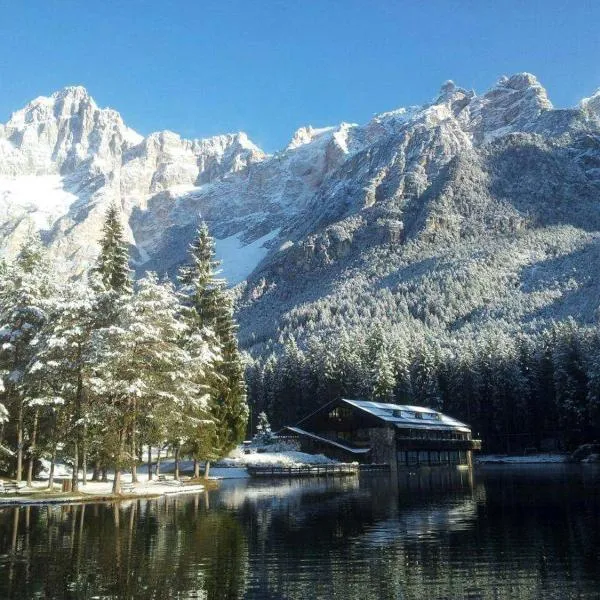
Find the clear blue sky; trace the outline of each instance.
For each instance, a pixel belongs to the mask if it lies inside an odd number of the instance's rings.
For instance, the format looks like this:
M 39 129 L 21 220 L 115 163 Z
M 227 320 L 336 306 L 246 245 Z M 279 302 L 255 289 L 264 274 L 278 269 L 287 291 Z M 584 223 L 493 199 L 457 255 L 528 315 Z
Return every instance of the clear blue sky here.
M 6 122 L 10 113 L 38 95 L 46 95 L 66 85 L 84 84 L 100 105 L 118 109 L 129 125 L 143 134 L 166 127 L 190 138 L 241 130 L 270 152 L 282 147 L 300 125 L 322 126 L 345 121 L 364 123 L 375 113 L 430 100 L 446 78 L 480 92 L 494 83 L 500 75 L 528 71 L 538 75 L 556 106 L 570 106 L 600 86 L 600 0 L 513 0 L 409 0 L 146 0 L 0 0 L 0 122 Z

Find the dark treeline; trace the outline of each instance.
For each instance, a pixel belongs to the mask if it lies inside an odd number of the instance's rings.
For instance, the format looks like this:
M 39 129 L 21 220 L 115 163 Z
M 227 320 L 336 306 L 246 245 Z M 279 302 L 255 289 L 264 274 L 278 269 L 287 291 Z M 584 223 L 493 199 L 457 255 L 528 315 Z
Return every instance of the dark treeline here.
M 475 435 L 484 441 L 484 451 L 510 452 L 532 447 L 540 449 L 570 449 L 582 442 L 600 438 L 600 330 L 596 327 L 581 327 L 572 320 L 554 324 L 540 333 L 515 335 L 499 330 L 483 330 L 473 339 L 439 341 L 421 333 L 401 334 L 395 329 L 376 327 L 368 334 L 355 332 L 325 337 L 311 336 L 301 348 L 291 339 L 284 343 L 281 351 L 256 359 L 248 358 L 247 381 L 253 421 L 262 410 L 266 411 L 275 428 L 295 422 L 328 401 L 341 397 L 347 397 L 430 406 L 471 424 Z

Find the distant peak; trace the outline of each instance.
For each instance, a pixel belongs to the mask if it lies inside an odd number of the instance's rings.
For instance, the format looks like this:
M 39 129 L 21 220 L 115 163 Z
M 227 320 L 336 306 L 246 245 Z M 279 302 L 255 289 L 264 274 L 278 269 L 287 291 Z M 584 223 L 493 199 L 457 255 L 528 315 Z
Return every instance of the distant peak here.
M 580 103 L 580 107 L 591 111 L 595 113 L 600 117 L 600 88 L 598 88 L 591 96 L 587 98 L 583 98 Z
M 440 89 L 440 94 L 446 94 L 454 92 L 456 89 L 456 85 L 453 80 L 446 80 L 442 85 Z
M 526 72 L 522 72 L 508 77 L 503 75 L 498 82 L 498 86 L 509 88 L 515 90 L 522 90 L 531 87 L 537 87 L 543 89 L 537 78 L 533 74 Z
M 334 127 L 314 128 L 310 125 L 299 128 L 294 134 L 291 141 L 286 148 L 286 150 L 291 150 L 310 143 L 317 138 L 328 132 L 332 132 L 335 128 Z
M 59 99 L 71 98 L 78 99 L 91 98 L 86 88 L 82 86 L 67 86 L 57 91 L 52 94 L 52 98 Z

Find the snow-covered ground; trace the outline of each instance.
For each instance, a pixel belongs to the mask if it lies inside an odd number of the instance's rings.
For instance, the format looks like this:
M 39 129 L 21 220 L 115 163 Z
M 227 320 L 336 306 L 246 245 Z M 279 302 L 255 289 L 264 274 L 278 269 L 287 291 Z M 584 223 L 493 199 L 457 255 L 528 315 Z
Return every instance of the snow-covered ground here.
M 296 466 L 316 464 L 333 464 L 339 462 L 322 455 L 314 455 L 294 450 L 270 451 L 256 452 L 252 450 L 248 455 L 242 449 L 238 448 L 231 453 L 228 457 L 219 461 L 219 465 L 236 466 L 263 466 L 267 465 L 280 466 Z
M 160 482 L 155 479 L 149 482 L 147 475 L 138 473 L 138 481 L 132 489 L 127 489 L 125 494 L 143 496 L 188 493 L 196 493 L 204 490 L 204 486 L 197 484 L 188 485 L 175 481 L 171 478 Z M 33 482 L 31 487 L 24 485 L 19 488 L 19 496 L 6 496 L 0 497 L 0 505 L 4 502 L 14 503 L 15 500 L 27 502 L 40 502 L 44 500 L 43 493 L 47 486 L 47 481 L 38 480 Z M 80 494 L 92 496 L 110 496 L 112 492 L 112 476 L 108 482 L 95 482 L 89 481 L 84 485 L 80 482 L 79 490 Z M 131 475 L 127 473 L 122 473 L 121 480 L 123 484 L 131 484 Z M 61 492 L 61 482 L 54 482 L 54 492 Z M 28 499 L 18 497 L 29 494 L 32 496 Z M 40 498 L 35 497 L 36 493 L 40 494 Z
M 569 455 L 561 454 L 532 454 L 530 455 L 517 456 L 499 455 L 485 455 L 476 457 L 475 462 L 478 464 L 534 464 L 557 463 L 561 463 L 566 461 Z

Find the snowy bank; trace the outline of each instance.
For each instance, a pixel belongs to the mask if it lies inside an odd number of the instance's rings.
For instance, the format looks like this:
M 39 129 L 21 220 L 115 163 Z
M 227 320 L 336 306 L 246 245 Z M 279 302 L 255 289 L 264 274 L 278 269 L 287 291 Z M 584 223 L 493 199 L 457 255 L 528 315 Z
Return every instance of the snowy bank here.
M 122 474 L 122 483 L 124 487 L 120 496 L 112 493 L 113 482 L 88 481 L 85 485 L 80 481 L 78 493 L 70 492 L 60 493 L 61 487 L 60 483 L 55 483 L 52 490 L 47 490 L 47 481 L 34 481 L 31 487 L 24 485 L 19 487 L 18 493 L 9 495 L 0 496 L 0 506 L 8 504 L 31 504 L 109 501 L 147 497 L 157 497 L 167 495 L 198 493 L 204 491 L 204 485 L 169 479 L 164 481 L 148 480 L 147 475 L 138 475 L 138 483 L 131 484 L 131 474 Z
M 315 455 L 301 452 L 295 450 L 251 452 L 247 454 L 241 449 L 236 449 L 226 458 L 219 461 L 218 465 L 231 467 L 252 466 L 284 466 L 289 467 L 309 465 L 328 464 L 335 464 L 338 462 L 321 454 Z

